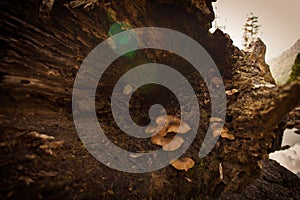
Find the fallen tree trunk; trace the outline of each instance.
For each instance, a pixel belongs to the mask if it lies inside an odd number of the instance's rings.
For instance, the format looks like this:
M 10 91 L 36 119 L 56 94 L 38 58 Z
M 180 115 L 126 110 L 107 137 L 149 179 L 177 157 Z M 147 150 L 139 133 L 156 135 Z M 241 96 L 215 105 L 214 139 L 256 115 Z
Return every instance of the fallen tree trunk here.
M 71 195 L 75 198 L 97 198 L 108 199 L 112 198 L 167 199 L 206 199 L 229 196 L 236 192 L 234 198 L 242 198 L 249 185 L 255 181 L 255 194 L 269 192 L 269 196 L 283 197 L 283 193 L 272 193 L 278 186 L 264 186 L 273 182 L 268 180 L 262 184 L 261 188 L 274 187 L 273 190 L 263 190 L 257 186 L 261 172 L 266 173 L 265 166 L 273 166 L 283 173 L 291 174 L 273 163 L 268 163 L 268 153 L 280 147 L 285 116 L 300 102 L 300 81 L 291 82 L 281 87 L 276 86 L 264 59 L 265 46 L 259 39 L 250 52 L 243 52 L 233 46 L 229 36 L 218 30 L 212 34 L 207 31 L 214 17 L 211 0 L 153 1 L 96 1 L 90 5 L 85 1 L 43 1 L 31 0 L 27 1 L 1 2 L 1 33 L 0 40 L 2 45 L 0 74 L 1 102 L 0 120 L 2 133 L 1 138 L 1 165 L 2 176 L 1 185 L 1 197 L 9 197 L 25 195 L 35 198 L 63 198 Z M 134 62 L 127 58 L 121 58 L 114 62 L 109 70 L 110 77 L 99 88 L 103 96 L 97 95 L 95 104 L 102 117 L 100 121 L 109 133 L 109 138 L 124 149 L 135 151 L 143 151 L 145 147 L 152 148 L 150 141 L 133 141 L 120 133 L 115 124 L 110 124 L 113 119 L 108 101 L 114 84 L 122 74 L 137 64 L 153 61 L 171 66 L 183 73 L 191 83 L 199 97 L 202 118 L 197 136 L 193 144 L 185 154 L 195 160 L 195 167 L 187 172 L 178 171 L 170 166 L 154 172 L 142 174 L 128 174 L 111 169 L 96 161 L 85 149 L 78 137 L 73 123 L 71 107 L 72 90 L 77 71 L 83 60 L 94 47 L 107 38 L 110 27 L 114 24 L 124 22 L 132 28 L 149 26 L 164 27 L 182 32 L 199 42 L 210 54 L 222 75 L 226 90 L 236 92 L 227 96 L 227 112 L 225 125 L 231 136 L 221 138 L 207 157 L 199 159 L 198 152 L 205 133 L 211 112 L 207 89 L 202 78 L 194 72 L 190 65 L 184 60 L 164 51 L 150 51 L 137 52 Z M 147 108 L 158 99 L 144 100 L 141 94 L 137 94 L 133 104 L 141 107 L 135 111 L 141 113 L 137 120 L 145 123 Z M 51 144 L 35 135 L 33 131 L 52 136 L 59 141 L 64 141 L 64 147 L 54 146 L 44 149 Z M 175 115 L 179 110 L 170 98 L 163 98 L 162 103 L 171 114 Z M 296 186 L 290 197 L 299 198 L 299 179 L 293 177 Z M 82 9 L 86 4 L 89 11 Z M 277 176 L 283 179 L 287 176 Z M 285 181 L 279 181 L 281 186 Z

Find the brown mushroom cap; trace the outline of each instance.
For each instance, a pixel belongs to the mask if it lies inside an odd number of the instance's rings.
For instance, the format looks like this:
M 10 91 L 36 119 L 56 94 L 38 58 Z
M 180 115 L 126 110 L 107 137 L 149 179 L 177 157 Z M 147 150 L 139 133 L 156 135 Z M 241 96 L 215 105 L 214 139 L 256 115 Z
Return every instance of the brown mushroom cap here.
M 179 119 L 177 117 L 170 115 L 162 115 L 164 116 L 160 116 L 156 118 L 156 123 L 159 124 L 167 124 L 171 121 L 169 120 L 176 121 Z
M 222 126 L 222 124 L 217 122 L 212 122 L 210 126 L 213 131 L 217 130 L 221 130 Z
M 168 133 L 171 132 L 184 134 L 184 133 L 188 132 L 191 128 L 188 124 L 182 121 L 181 122 L 180 124 L 169 124 L 169 126 L 167 130 Z
M 181 147 L 181 146 L 184 141 L 184 139 L 180 137 L 176 136 L 173 137 L 175 138 L 166 138 L 163 140 L 162 141 L 163 150 L 168 151 L 174 151 Z
M 223 119 L 216 117 L 211 117 L 210 120 L 210 122 L 223 122 Z
M 125 86 L 123 90 L 123 93 L 127 95 L 131 93 L 133 90 L 132 86 L 128 84 L 126 85 Z
M 145 129 L 145 133 L 150 134 L 156 133 L 158 129 L 158 126 L 149 126 Z
M 184 139 L 180 137 L 176 136 L 172 137 L 164 137 L 158 134 L 157 134 L 153 136 L 152 135 L 151 142 L 153 144 L 159 145 L 163 147 L 163 150 L 168 151 L 173 151 L 177 150 L 181 146 L 184 141 Z
M 195 163 L 194 162 L 191 158 L 185 157 L 186 158 L 182 158 L 175 160 L 171 160 L 171 165 L 175 168 L 179 170 L 182 170 L 189 171 L 187 170 L 193 167 Z
M 223 119 L 216 117 L 211 117 L 210 120 L 210 127 L 213 131 L 213 136 L 216 137 L 221 135 L 221 133 L 223 130 L 224 128 L 224 131 L 229 130 L 225 127 L 224 126 Z
M 145 129 L 145 133 L 154 135 L 160 132 L 164 127 L 159 125 L 157 126 L 149 126 Z
M 217 137 L 221 135 L 221 130 L 214 130 L 213 133 L 213 137 Z
M 158 145 L 162 145 L 162 141 L 164 138 L 164 137 L 158 134 L 157 134 L 151 137 L 151 143 L 154 144 Z
M 168 115 L 163 115 L 165 116 L 160 116 L 156 118 L 156 120 L 157 126 L 150 126 L 145 129 L 145 133 L 150 133 L 154 136 L 151 137 L 151 142 L 152 144 L 161 145 L 165 151 L 173 151 L 177 150 L 181 146 L 184 141 L 184 139 L 180 137 L 176 136 L 170 137 L 163 137 L 168 135 L 168 133 L 172 132 L 177 133 L 185 133 L 189 131 L 191 129 L 189 125 L 178 118 L 174 116 Z
M 228 90 L 224 91 L 226 92 L 226 95 L 230 96 L 238 92 L 238 90 L 236 89 L 231 89 L 233 90 Z
M 210 126 L 213 131 L 213 137 L 215 137 L 220 136 L 222 127 L 222 124 L 218 122 L 212 122 Z
M 234 135 L 230 134 L 228 129 L 226 127 L 223 127 L 222 131 L 221 129 L 221 136 L 222 138 L 226 138 L 230 140 L 234 140 L 235 139 Z
M 160 135 L 164 136 L 171 132 L 178 133 L 183 133 L 181 134 L 188 132 L 191 128 L 187 123 L 181 120 L 181 119 L 174 116 L 168 115 L 163 115 L 165 116 L 160 116 L 156 118 L 156 122 L 158 125 L 159 126 L 164 126 L 164 130 L 163 128 L 159 133 Z

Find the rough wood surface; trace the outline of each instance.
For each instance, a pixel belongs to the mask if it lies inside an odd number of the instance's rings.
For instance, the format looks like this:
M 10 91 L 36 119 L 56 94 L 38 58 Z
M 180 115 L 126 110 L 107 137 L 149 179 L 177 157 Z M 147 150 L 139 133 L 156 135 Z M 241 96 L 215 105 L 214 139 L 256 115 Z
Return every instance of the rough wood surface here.
M 0 77 L 1 103 L 0 107 L 1 149 L 1 197 L 21 198 L 24 194 L 29 198 L 64 198 L 69 197 L 78 198 L 109 199 L 113 198 L 128 199 L 209 199 L 241 192 L 231 197 L 242 198 L 248 190 L 252 190 L 264 197 L 263 193 L 276 196 L 277 189 L 282 187 L 289 179 L 295 184 L 295 188 L 289 187 L 291 198 L 299 198 L 299 178 L 288 179 L 289 173 L 274 163 L 268 164 L 268 153 L 280 147 L 283 126 L 286 115 L 300 102 L 300 84 L 297 80 L 281 87 L 276 87 L 264 59 L 265 46 L 259 40 L 252 52 L 243 52 L 233 46 L 229 36 L 218 30 L 212 34 L 207 31 L 214 17 L 211 0 L 181 0 L 101 1 L 88 11 L 83 9 L 84 5 L 73 8 L 65 1 L 55 1 L 51 9 L 44 8 L 44 1 L 32 0 L 25 1 L 0 1 L 1 59 Z M 112 121 L 112 117 L 108 100 L 113 84 L 122 73 L 136 64 L 155 60 L 182 71 L 194 87 L 199 99 L 202 119 L 196 140 L 185 154 L 195 160 L 195 166 L 187 172 L 177 171 L 170 166 L 155 172 L 144 174 L 133 174 L 123 173 L 109 168 L 96 161 L 85 149 L 78 137 L 72 120 L 71 99 L 72 89 L 77 70 L 85 57 L 95 46 L 108 37 L 109 26 L 117 22 L 126 22 L 132 27 L 156 26 L 170 28 L 186 34 L 204 46 L 211 55 L 218 67 L 224 80 L 226 90 L 236 89 L 238 92 L 227 97 L 227 113 L 225 125 L 235 139 L 221 138 L 211 153 L 203 159 L 198 159 L 198 152 L 207 128 L 210 112 L 207 88 L 199 75 L 195 74 L 187 62 L 164 51 L 151 51 L 139 52 L 134 63 L 122 58 L 113 63 L 109 72 L 111 82 L 98 86 L 104 96 L 96 95 L 96 109 L 105 118 L 99 119 L 109 133 L 109 138 L 123 148 L 134 151 L 141 151 L 148 148 L 153 148 L 149 140 L 133 140 L 121 132 Z M 149 106 L 156 98 L 145 101 L 141 94 L 136 94 L 136 99 L 132 102 L 140 116 L 140 121 L 145 123 Z M 57 142 L 64 141 L 64 145 L 48 150 L 40 147 L 50 142 L 33 137 L 32 131 L 53 136 Z M 269 186 L 273 181 L 263 177 L 270 165 L 276 174 L 277 169 L 288 176 L 276 176 L 277 185 Z M 164 103 L 171 114 L 178 114 L 177 103 L 170 104 L 171 99 Z M 220 176 L 220 163 L 223 171 L 222 180 Z M 252 182 L 254 186 L 248 187 Z

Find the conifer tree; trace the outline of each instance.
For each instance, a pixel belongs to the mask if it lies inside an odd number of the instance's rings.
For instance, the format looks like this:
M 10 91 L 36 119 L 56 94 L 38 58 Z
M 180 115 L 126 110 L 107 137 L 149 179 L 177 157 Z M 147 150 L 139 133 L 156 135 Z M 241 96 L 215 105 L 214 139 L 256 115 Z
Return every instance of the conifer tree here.
M 256 16 L 251 12 L 247 17 L 246 22 L 243 29 L 244 30 L 243 39 L 243 45 L 246 49 L 250 43 L 256 38 L 259 31 L 260 25 L 258 21 L 258 17 Z
M 294 65 L 292 67 L 292 71 L 290 77 L 290 79 L 288 80 L 292 81 L 296 80 L 298 76 L 299 78 L 300 74 L 300 53 L 298 53 L 297 57 L 296 57 Z

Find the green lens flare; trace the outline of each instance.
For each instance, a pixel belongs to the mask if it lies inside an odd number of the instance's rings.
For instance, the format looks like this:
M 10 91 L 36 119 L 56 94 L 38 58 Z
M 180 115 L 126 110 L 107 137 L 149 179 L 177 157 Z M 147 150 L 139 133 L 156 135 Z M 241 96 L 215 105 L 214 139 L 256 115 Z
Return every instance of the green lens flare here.
M 113 24 L 112 24 L 110 28 L 109 27 L 108 35 L 111 36 L 112 36 L 119 33 L 127 30 L 130 29 L 129 25 L 123 22 L 117 22 Z M 116 41 L 117 40 L 112 41 L 118 46 L 122 46 L 126 47 L 126 45 L 130 44 L 137 45 L 137 41 L 136 37 L 131 37 L 128 35 L 121 38 Z M 136 55 L 136 51 L 132 51 L 122 55 L 125 56 L 127 58 L 132 58 Z

